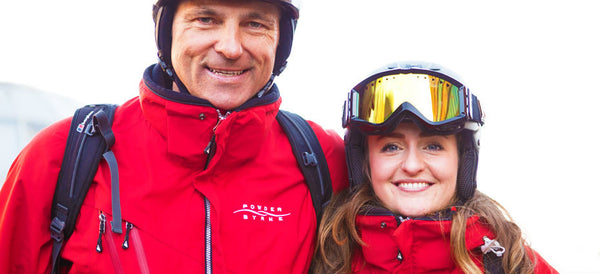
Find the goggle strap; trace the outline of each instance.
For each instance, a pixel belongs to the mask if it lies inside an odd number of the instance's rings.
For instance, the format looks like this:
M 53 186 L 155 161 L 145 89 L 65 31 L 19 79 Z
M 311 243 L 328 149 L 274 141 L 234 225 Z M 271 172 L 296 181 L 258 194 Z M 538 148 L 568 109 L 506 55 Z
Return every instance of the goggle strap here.
M 470 108 L 469 108 L 471 111 L 470 115 L 471 119 L 477 122 L 482 123 L 483 123 L 483 120 L 484 114 L 482 113 L 481 106 L 479 102 L 477 97 L 473 94 L 470 95 L 471 100 L 470 104 L 471 104 Z

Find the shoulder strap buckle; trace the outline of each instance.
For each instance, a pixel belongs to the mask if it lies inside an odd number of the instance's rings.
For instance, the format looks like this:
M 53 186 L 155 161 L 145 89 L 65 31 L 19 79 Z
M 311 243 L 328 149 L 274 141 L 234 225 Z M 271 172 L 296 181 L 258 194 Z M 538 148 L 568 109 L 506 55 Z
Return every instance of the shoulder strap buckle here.
M 483 254 L 488 254 L 486 253 L 490 252 L 494 253 L 497 257 L 501 257 L 505 251 L 505 248 L 501 246 L 497 240 L 492 240 L 490 239 L 486 236 L 483 237 L 484 243 L 481 247 Z
M 54 241 L 58 242 L 62 242 L 64 238 L 64 234 L 65 222 L 61 220 L 57 217 L 55 217 L 51 222 L 50 227 L 51 233 L 51 237 Z
M 306 166 L 310 166 L 315 167 L 318 165 L 318 161 L 314 153 L 304 152 L 303 152 L 302 156 L 304 165 Z

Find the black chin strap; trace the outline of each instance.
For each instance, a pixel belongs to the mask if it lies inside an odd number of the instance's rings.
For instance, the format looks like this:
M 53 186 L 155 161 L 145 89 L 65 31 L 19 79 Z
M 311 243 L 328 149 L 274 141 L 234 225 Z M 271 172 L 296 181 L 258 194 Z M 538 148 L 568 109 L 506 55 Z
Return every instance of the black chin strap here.
M 172 66 L 168 65 L 166 61 L 165 62 L 164 57 L 160 51 L 159 52 L 159 63 L 158 63 L 162 70 L 168 78 L 172 80 L 172 82 L 176 85 L 179 92 L 187 94 L 190 94 L 189 90 L 186 87 L 181 81 L 175 72 Z M 171 89 L 175 90 L 174 88 Z
M 179 92 L 187 94 L 191 94 L 190 93 L 187 88 L 180 80 L 178 76 L 174 73 L 172 77 L 173 81 L 177 87 L 179 91 Z
M 276 75 L 272 74 L 271 75 L 269 79 L 263 88 L 257 93 L 257 97 L 260 98 L 270 91 L 274 83 L 274 80 Z

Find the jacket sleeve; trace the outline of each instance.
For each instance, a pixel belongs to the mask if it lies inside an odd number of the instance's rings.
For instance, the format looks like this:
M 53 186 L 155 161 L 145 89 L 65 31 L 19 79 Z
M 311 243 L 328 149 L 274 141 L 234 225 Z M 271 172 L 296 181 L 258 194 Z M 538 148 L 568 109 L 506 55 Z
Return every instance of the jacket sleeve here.
M 343 189 L 348 187 L 348 174 L 346 164 L 344 142 L 338 134 L 333 130 L 325 130 L 315 123 L 311 121 L 309 122 L 321 144 L 324 153 L 327 161 L 332 182 L 332 188 L 334 193 L 336 193 Z
M 52 243 L 49 230 L 51 211 L 51 205 L 66 143 L 67 135 L 70 124 L 70 119 L 65 119 L 46 128 L 36 135 L 30 143 L 22 150 L 13 163 L 0 192 L 0 273 L 48 273 L 51 267 L 50 262 Z
M 527 246 L 527 251 L 534 262 L 535 264 L 534 273 L 554 274 L 554 273 L 558 274 L 559 272 L 552 267 L 541 255 L 534 250 L 528 247 Z

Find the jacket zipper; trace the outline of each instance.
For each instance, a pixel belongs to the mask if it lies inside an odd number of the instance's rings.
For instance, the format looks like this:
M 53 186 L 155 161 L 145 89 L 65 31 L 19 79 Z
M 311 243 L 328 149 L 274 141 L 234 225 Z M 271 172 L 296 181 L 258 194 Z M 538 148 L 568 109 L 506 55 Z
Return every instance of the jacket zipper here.
M 215 140 L 216 136 L 216 130 L 219 125 L 224 120 L 229 116 L 231 112 L 226 112 L 225 114 L 221 114 L 220 110 L 217 109 L 218 118 L 217 122 L 213 128 L 213 134 L 208 144 L 204 150 L 204 153 L 207 154 L 207 158 L 204 169 L 206 169 L 207 168 L 210 161 L 214 155 L 216 151 L 216 144 Z
M 124 249 L 128 249 L 129 247 L 129 243 L 130 233 L 134 225 L 126 221 L 126 229 L 125 238 L 122 244 L 122 248 Z
M 210 274 L 212 273 L 212 243 L 211 241 L 212 235 L 210 210 L 211 210 L 210 202 L 206 196 L 204 196 L 205 214 L 205 273 Z M 224 114 L 223 115 L 219 109 L 217 109 L 218 118 L 217 122 L 213 128 L 213 134 L 207 146 L 204 151 L 207 155 L 207 157 L 204 170 L 205 168 L 206 170 L 212 158 L 216 152 L 216 144 L 215 140 L 216 136 L 216 131 L 221 122 L 227 118 L 231 113 L 229 111 Z
M 96 250 L 99 254 L 103 252 L 102 237 L 105 233 L 107 238 L 106 241 L 108 248 L 109 255 L 111 259 L 113 268 L 116 273 L 124 273 L 122 267 L 119 257 L 117 253 L 117 249 L 115 245 L 113 237 L 111 232 L 106 233 L 106 217 L 104 213 L 100 210 L 99 217 L 99 234 L 97 242 Z
M 141 239 L 139 235 L 138 229 L 132 224 L 127 222 L 126 224 L 128 233 L 130 233 L 131 237 L 131 240 L 134 242 L 133 247 L 134 251 L 135 251 L 138 262 L 138 264 L 140 268 L 140 273 L 147 274 L 145 273 L 150 273 L 149 268 L 144 250 Z
M 101 212 L 100 211 L 99 218 L 99 235 L 97 240 L 96 251 L 100 254 L 103 250 L 102 240 L 102 236 L 105 232 L 106 223 L 106 219 L 105 215 Z
M 106 215 L 100 210 L 99 217 L 99 234 L 96 247 L 96 252 L 101 253 L 104 251 L 102 237 L 106 234 L 106 240 L 105 242 L 108 247 L 109 256 L 110 256 L 114 272 L 117 273 L 124 273 L 113 237 L 112 232 L 107 230 L 106 226 L 107 222 Z M 121 247 L 126 251 L 130 246 L 130 241 L 134 242 L 133 246 L 140 269 L 140 273 L 150 273 L 141 239 L 137 230 L 132 223 L 126 222 L 126 233 L 124 241 Z
M 205 273 L 210 274 L 212 273 L 212 246 L 211 237 L 212 229 L 211 231 L 210 210 L 210 203 L 208 199 L 204 195 L 205 213 L 205 220 L 206 218 L 205 225 Z
M 412 218 L 408 217 L 399 216 L 397 214 L 396 219 L 397 225 L 399 226 L 404 222 L 411 219 Z M 398 249 L 398 253 L 396 257 L 397 260 L 401 262 L 402 262 L 404 258 L 402 253 L 400 249 Z
M 85 144 L 88 136 L 93 136 L 95 133 L 94 123 L 91 120 L 93 115 L 95 115 L 94 111 L 90 111 L 86 116 L 83 121 L 83 122 L 78 125 L 82 126 L 85 125 L 89 121 L 90 121 L 83 130 L 79 131 L 79 129 L 76 131 L 83 135 L 80 143 Z M 83 148 L 86 146 L 81 145 L 77 151 L 74 167 L 72 172 L 70 185 L 69 192 L 69 198 L 73 198 L 74 194 L 75 186 L 76 175 L 78 171 L 79 163 L 81 159 Z

